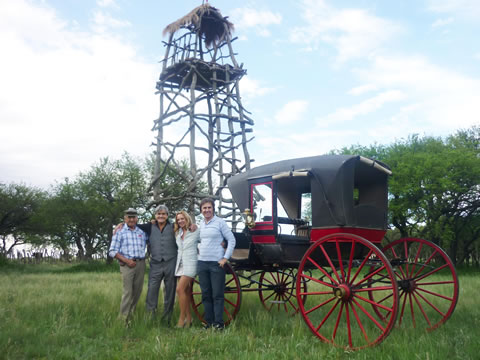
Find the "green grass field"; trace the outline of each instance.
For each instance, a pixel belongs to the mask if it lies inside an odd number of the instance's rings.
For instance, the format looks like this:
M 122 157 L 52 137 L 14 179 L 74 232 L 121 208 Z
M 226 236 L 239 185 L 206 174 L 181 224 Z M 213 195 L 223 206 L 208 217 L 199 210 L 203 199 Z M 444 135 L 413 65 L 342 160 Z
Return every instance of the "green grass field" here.
M 352 353 L 323 343 L 312 334 L 299 314 L 291 317 L 284 313 L 269 312 L 261 305 L 257 292 L 243 293 L 240 311 L 235 321 L 223 332 L 204 331 L 197 320 L 191 329 L 168 328 L 157 321 L 147 318 L 145 312 L 146 276 L 144 290 L 131 327 L 125 328 L 124 323 L 117 319 L 121 293 L 121 277 L 116 265 L 93 264 L 61 265 L 4 265 L 0 267 L 0 359 L 351 359 L 478 359 L 480 352 L 478 337 L 480 322 L 480 303 L 478 292 L 480 285 L 480 271 L 459 271 L 460 295 L 456 309 L 451 319 L 443 326 L 431 333 L 402 326 L 395 328 L 384 342 L 377 346 Z M 179 316 L 177 306 L 173 317 Z

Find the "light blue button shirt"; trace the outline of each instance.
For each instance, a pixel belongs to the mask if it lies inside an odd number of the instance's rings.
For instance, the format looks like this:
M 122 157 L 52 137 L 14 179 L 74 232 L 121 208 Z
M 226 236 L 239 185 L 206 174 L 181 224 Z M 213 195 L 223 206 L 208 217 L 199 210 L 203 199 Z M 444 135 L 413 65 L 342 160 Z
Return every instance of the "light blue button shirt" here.
M 200 243 L 198 247 L 199 251 L 198 260 L 203 261 L 218 261 L 224 258 L 229 259 L 231 256 L 235 247 L 235 238 L 232 232 L 224 220 L 214 215 L 214 216 L 209 222 L 202 221 L 199 227 L 200 231 Z M 228 245 L 226 251 L 221 244 L 224 239 L 228 241 Z
M 125 223 L 121 230 L 119 231 L 113 236 L 109 251 L 109 256 L 114 257 L 118 253 L 129 259 L 136 258 L 145 258 L 145 251 L 147 236 L 147 234 L 138 227 L 132 230 Z

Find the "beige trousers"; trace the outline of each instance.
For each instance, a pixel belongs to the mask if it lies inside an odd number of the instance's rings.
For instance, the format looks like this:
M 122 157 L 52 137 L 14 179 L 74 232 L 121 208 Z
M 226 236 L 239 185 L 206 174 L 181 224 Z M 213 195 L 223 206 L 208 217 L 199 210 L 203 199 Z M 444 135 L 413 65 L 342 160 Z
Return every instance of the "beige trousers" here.
M 123 283 L 123 289 L 122 298 L 120 306 L 120 313 L 126 320 L 130 317 L 134 311 L 142 292 L 144 282 L 145 264 L 145 260 L 137 260 L 135 268 L 131 268 L 126 265 L 120 266 L 120 271 L 122 275 Z

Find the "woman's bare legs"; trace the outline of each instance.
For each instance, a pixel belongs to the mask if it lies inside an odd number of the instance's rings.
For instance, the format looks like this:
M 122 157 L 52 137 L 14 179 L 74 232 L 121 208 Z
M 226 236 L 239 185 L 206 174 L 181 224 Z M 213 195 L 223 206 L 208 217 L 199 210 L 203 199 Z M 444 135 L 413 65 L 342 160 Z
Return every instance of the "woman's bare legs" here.
M 178 297 L 180 310 L 179 321 L 178 319 L 177 327 L 184 327 L 184 325 L 190 326 L 192 320 L 190 308 L 190 300 L 192 291 L 192 287 L 193 279 L 187 276 L 181 276 L 177 284 L 177 289 L 176 289 Z

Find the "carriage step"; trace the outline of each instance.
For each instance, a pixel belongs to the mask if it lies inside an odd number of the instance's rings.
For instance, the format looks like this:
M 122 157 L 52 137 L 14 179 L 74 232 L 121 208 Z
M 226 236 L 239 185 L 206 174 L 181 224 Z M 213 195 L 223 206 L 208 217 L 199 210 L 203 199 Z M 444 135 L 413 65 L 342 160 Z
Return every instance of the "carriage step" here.
M 284 304 L 287 302 L 278 300 L 277 301 L 273 300 L 268 302 L 271 302 L 269 303 L 278 304 Z

